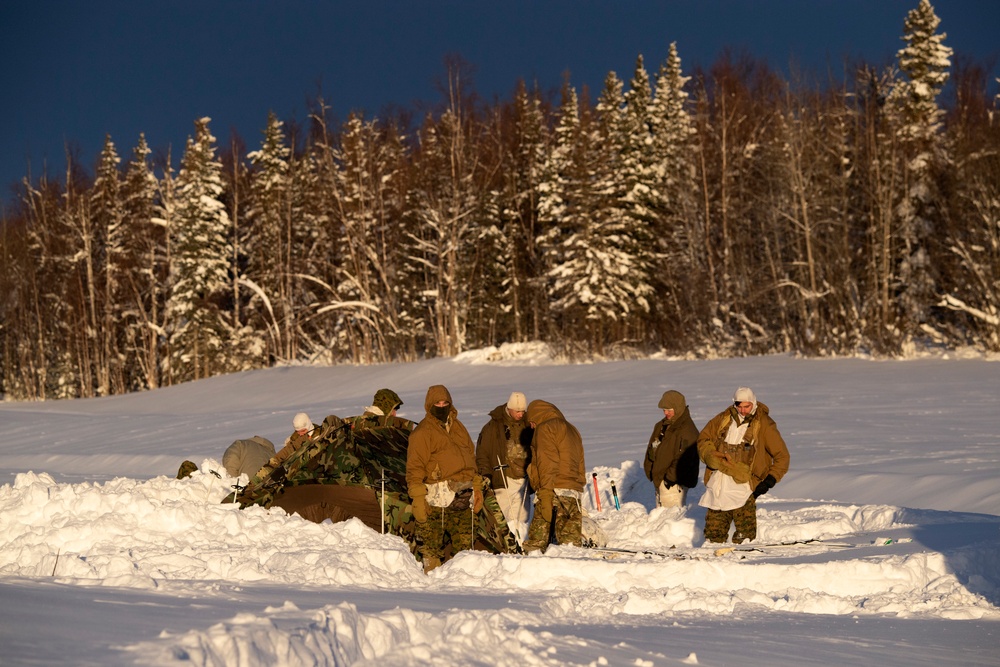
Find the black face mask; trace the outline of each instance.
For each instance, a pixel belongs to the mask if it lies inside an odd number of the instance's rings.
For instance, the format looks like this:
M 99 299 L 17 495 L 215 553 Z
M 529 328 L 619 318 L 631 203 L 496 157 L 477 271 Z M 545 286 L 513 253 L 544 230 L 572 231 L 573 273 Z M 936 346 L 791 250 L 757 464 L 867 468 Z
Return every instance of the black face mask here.
M 446 422 L 451 410 L 451 405 L 450 404 L 443 406 L 432 406 L 430 409 L 430 414 L 443 423 Z

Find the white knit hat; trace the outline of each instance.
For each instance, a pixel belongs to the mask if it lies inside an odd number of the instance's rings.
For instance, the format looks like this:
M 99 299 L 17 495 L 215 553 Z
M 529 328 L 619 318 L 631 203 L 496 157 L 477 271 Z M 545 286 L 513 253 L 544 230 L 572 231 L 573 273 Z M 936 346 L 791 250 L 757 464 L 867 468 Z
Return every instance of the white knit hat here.
M 512 392 L 507 402 L 507 408 L 512 411 L 525 411 L 527 407 L 527 403 L 525 395 L 523 393 L 515 391 L 516 392 Z
M 293 419 L 293 427 L 296 431 L 309 430 L 313 428 L 312 422 L 307 413 L 299 412 Z

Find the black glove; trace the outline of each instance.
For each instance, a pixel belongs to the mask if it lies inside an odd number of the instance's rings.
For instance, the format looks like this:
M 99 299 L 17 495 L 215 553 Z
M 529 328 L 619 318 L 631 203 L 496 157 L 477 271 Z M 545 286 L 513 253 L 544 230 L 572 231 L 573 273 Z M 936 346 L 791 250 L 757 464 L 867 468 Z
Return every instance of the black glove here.
M 756 487 L 752 495 L 756 498 L 764 494 L 776 484 L 776 479 L 772 475 L 768 474 Z

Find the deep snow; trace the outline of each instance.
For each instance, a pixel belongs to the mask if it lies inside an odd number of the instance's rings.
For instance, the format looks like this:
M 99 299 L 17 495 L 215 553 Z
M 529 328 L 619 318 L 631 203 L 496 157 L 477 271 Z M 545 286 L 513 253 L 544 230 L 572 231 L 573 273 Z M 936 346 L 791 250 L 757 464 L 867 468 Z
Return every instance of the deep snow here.
M 901 361 L 858 359 L 803 360 L 786 356 L 708 361 L 650 360 L 569 365 L 554 364 L 541 347 L 479 351 L 451 360 L 368 367 L 284 368 L 222 377 L 130 396 L 65 402 L 0 404 L 0 640 L 2 664 L 272 664 L 772 665 L 1000 665 L 1000 430 L 1000 365 L 977 356 L 946 355 Z M 382 385 L 403 396 L 402 416 L 419 419 L 427 385 L 446 383 L 472 436 L 513 389 L 554 402 L 583 433 L 588 467 L 599 474 L 603 511 L 585 503 L 613 546 L 665 551 L 675 557 L 626 556 L 605 560 L 592 551 L 557 546 L 531 557 L 464 553 L 427 577 L 400 540 L 373 532 L 357 521 L 318 525 L 278 512 L 219 504 L 232 483 L 218 461 L 233 439 L 261 434 L 280 445 L 300 409 L 319 421 L 327 414 L 356 415 Z M 715 554 L 701 537 L 704 515 L 694 490 L 685 509 L 657 510 L 639 464 L 665 388 L 683 391 L 699 426 L 724 407 L 740 384 L 751 385 L 771 410 L 791 450 L 791 472 L 760 504 L 758 543 L 820 538 L 845 544 Z M 184 458 L 200 463 L 202 471 L 185 480 L 172 479 Z M 613 478 L 623 501 L 619 512 L 607 494 Z

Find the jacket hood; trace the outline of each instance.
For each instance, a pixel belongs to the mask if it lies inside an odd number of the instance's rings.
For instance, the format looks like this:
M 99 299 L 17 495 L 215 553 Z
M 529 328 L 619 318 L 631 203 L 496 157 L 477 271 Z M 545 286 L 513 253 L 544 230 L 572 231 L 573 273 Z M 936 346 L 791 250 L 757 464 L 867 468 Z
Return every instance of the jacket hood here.
M 454 412 L 454 406 L 450 392 L 444 385 L 434 385 L 428 388 L 425 400 L 425 411 L 430 414 L 431 409 L 437 402 L 446 401 L 451 404 Z
M 750 421 L 762 417 L 769 417 L 769 410 L 766 404 L 756 400 L 753 410 L 744 421 Z M 730 406 L 728 410 L 732 418 L 737 424 L 741 423 L 741 419 L 738 412 L 734 406 Z
M 686 400 L 683 394 L 675 390 L 667 390 L 662 396 L 658 404 L 659 409 L 673 409 L 675 412 L 675 416 L 680 416 L 686 406 Z
M 536 399 L 529 403 L 526 414 L 526 421 L 540 424 L 552 419 L 565 419 L 560 410 L 554 405 L 544 400 Z

